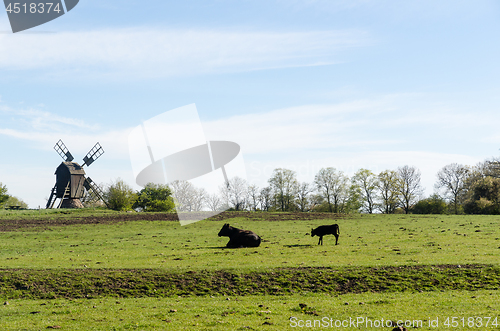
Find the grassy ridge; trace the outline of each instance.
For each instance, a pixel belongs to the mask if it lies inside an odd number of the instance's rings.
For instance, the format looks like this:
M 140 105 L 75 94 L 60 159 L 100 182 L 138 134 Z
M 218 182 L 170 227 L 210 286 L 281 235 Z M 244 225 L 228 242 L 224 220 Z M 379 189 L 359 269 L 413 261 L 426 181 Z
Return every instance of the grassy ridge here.
M 265 272 L 251 272 L 239 273 L 227 271 L 191 271 L 183 273 L 166 272 L 158 269 L 122 270 L 89 269 L 67 270 L 0 270 L 0 297 L 4 299 L 22 298 L 29 299 L 120 297 L 160 297 L 218 295 L 281 295 L 306 292 L 338 294 L 372 292 L 413 292 L 447 290 L 462 290 L 497 289 L 500 285 L 500 267 L 477 265 L 463 266 L 428 266 L 333 268 L 297 268 L 275 269 Z
M 126 215 L 126 212 L 121 212 L 103 208 L 85 208 L 81 209 L 50 209 L 28 210 L 10 210 L 0 209 L 0 220 L 25 219 L 41 219 L 48 220 L 63 219 L 83 217 L 92 216 L 92 217 L 111 216 Z

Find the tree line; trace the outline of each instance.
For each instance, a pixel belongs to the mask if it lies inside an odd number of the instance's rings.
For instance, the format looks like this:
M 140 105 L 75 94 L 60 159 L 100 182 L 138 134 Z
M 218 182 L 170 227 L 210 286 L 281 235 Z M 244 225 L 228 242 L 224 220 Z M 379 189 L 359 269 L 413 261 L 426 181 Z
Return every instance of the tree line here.
M 210 193 L 186 181 L 177 181 L 167 185 L 149 184 L 140 191 L 135 191 L 120 178 L 105 187 L 104 197 L 113 210 L 172 211 L 233 210 L 299 212 L 366 213 L 377 213 L 392 214 L 396 213 L 437 214 L 500 214 L 500 159 L 490 159 L 471 167 L 455 163 L 449 164 L 438 171 L 434 194 L 429 197 L 424 197 L 420 170 L 413 166 L 406 165 L 393 170 L 384 170 L 377 174 L 367 169 L 360 169 L 351 177 L 331 166 L 318 171 L 312 182 L 300 182 L 295 171 L 288 169 L 278 168 L 274 170 L 265 187 L 259 187 L 239 177 L 233 177 L 226 183 L 220 186 L 217 193 Z M 0 182 L 0 207 L 19 206 L 26 209 L 28 205 L 21 200 L 8 194 L 7 187 Z M 99 205 L 99 202 L 84 199 L 84 206 Z
M 202 188 L 198 188 L 186 181 L 175 181 L 168 186 L 150 184 L 140 191 L 135 193 L 121 179 L 109 186 L 106 192 L 106 197 L 113 206 L 114 196 L 121 196 L 127 208 L 155 211 L 173 210 L 176 205 L 177 211 L 225 210 L 244 211 L 322 212 L 343 213 L 377 213 L 392 214 L 396 213 L 437 214 L 500 214 L 500 161 L 493 159 L 472 167 L 455 163 L 444 166 L 437 174 L 434 194 L 429 197 L 424 197 L 420 170 L 413 166 L 406 165 L 393 170 L 384 170 L 377 174 L 367 169 L 360 169 L 351 177 L 331 166 L 318 171 L 312 182 L 299 182 L 296 172 L 288 169 L 278 168 L 274 170 L 265 187 L 259 187 L 239 177 L 234 177 L 220 187 L 217 193 L 208 193 Z M 163 204 L 159 202 L 159 198 L 164 199 Z M 123 208 L 118 205 L 113 208 Z

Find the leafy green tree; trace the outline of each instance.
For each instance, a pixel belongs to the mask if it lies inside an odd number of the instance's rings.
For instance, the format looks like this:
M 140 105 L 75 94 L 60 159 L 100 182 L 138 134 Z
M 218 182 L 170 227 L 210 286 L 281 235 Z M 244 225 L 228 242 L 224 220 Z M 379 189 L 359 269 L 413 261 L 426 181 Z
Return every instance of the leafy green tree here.
M 133 208 L 140 208 L 144 211 L 149 212 L 166 212 L 173 211 L 175 207 L 171 189 L 167 185 L 148 183 L 144 188 L 137 193 L 137 198 L 133 204 Z
M 377 176 L 378 182 L 379 199 L 380 203 L 377 205 L 382 213 L 391 214 L 395 212 L 398 207 L 398 189 L 399 185 L 398 176 L 397 172 L 392 170 L 387 170 L 382 172 Z
M 445 200 L 438 195 L 434 194 L 428 198 L 418 201 L 411 209 L 411 213 L 416 214 L 445 214 L 447 209 L 447 205 Z
M 0 181 L 0 206 L 3 206 L 5 202 L 9 199 L 8 191 L 6 185 L 3 185 Z
M 364 199 L 362 196 L 360 188 L 355 184 L 353 184 L 349 187 L 347 196 L 346 196 L 345 200 L 342 204 L 342 208 L 341 212 L 346 213 L 359 213 L 364 204 Z
M 349 195 L 349 184 L 348 186 L 349 179 L 342 171 L 338 171 L 334 168 L 331 167 L 327 168 L 322 168 L 315 177 L 314 182 L 318 191 L 325 199 L 328 205 L 329 212 L 342 213 L 343 205 L 347 200 Z
M 108 203 L 109 207 L 114 210 L 131 210 L 137 198 L 137 195 L 131 187 L 122 180 L 123 179 L 118 178 L 115 182 L 111 183 L 105 191 L 104 193 L 104 197 Z
M 295 172 L 287 169 L 278 168 L 273 171 L 273 175 L 268 181 L 270 185 L 274 192 L 277 204 L 282 211 L 288 211 L 293 209 L 293 201 L 294 201 L 298 185 Z
M 369 170 L 365 169 L 360 169 L 355 174 L 352 179 L 353 184 L 359 187 L 359 196 L 362 201 L 363 210 L 367 213 L 372 214 L 374 210 L 377 191 L 378 185 L 378 180 L 374 173 Z

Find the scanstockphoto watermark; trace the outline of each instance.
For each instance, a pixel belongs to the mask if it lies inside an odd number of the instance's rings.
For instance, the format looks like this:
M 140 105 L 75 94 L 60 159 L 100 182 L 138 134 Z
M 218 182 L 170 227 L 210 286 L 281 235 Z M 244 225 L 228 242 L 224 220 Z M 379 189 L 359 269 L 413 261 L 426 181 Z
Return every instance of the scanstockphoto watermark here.
M 312 329 L 331 328 L 385 328 L 399 326 L 407 328 L 420 328 L 424 327 L 435 328 L 443 327 L 450 328 L 480 328 L 491 327 L 498 328 L 500 325 L 500 317 L 496 316 L 462 316 L 434 317 L 430 317 L 426 320 L 416 319 L 397 320 L 393 319 L 383 319 L 385 318 L 376 319 L 360 316 L 353 318 L 352 317 L 341 319 L 330 318 L 326 316 L 318 319 L 301 319 L 297 317 L 290 317 L 290 327 L 295 328 L 308 328 Z
M 361 316 L 353 318 L 351 317 L 343 319 L 337 319 L 325 316 L 325 317 L 317 319 L 300 319 L 297 317 L 290 317 L 290 327 L 295 328 L 358 328 L 362 327 L 367 328 L 385 328 L 397 326 L 402 326 L 408 328 L 419 328 L 423 327 L 424 323 L 429 321 L 419 320 L 398 320 L 379 318 L 381 319 L 369 319 L 371 318 Z
M 73 9 L 78 4 L 79 0 L 3 0 L 13 33 L 23 31 L 43 24 L 53 20 L 63 15 Z

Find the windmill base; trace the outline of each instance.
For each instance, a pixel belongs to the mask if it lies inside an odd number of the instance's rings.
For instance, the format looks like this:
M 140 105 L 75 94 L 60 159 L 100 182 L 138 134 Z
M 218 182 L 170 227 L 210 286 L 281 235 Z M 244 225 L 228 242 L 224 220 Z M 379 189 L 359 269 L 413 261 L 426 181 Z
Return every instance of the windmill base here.
M 64 199 L 60 207 L 61 208 L 85 208 L 80 200 L 81 199 Z

